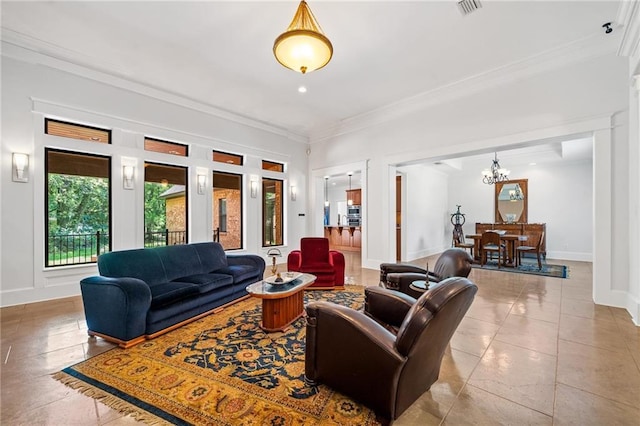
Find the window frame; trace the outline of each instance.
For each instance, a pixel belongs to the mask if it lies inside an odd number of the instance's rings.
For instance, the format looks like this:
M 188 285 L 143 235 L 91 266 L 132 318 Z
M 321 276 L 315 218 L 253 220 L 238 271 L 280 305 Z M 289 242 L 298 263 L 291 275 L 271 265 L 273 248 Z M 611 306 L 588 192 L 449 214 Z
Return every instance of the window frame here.
M 285 171 L 285 164 L 283 163 L 263 159 L 261 163 L 261 166 L 262 170 L 272 172 L 280 173 L 284 173 Z M 269 167 L 269 165 L 271 166 L 273 167 Z
M 143 177 L 143 210 L 146 202 L 146 192 L 144 188 L 147 182 L 146 175 L 147 165 L 155 166 L 170 167 L 178 169 L 183 169 L 185 174 L 185 225 L 184 244 L 189 244 L 189 201 L 190 195 L 189 186 L 189 167 L 184 165 L 170 164 L 145 160 L 143 164 L 144 168 Z M 146 228 L 146 218 L 143 216 L 143 246 L 147 248 L 145 238 L 147 233 Z M 168 229 L 165 222 L 165 230 Z M 165 213 L 166 211 L 166 205 L 165 207 Z M 154 245 L 149 247 L 155 247 Z M 166 246 L 170 244 L 165 244 Z
M 230 176 L 239 180 L 239 186 L 240 217 L 239 222 L 240 228 L 239 243 L 239 247 L 225 248 L 225 251 L 230 250 L 243 250 L 246 244 L 245 237 L 245 199 L 244 201 L 245 191 L 244 183 L 245 181 L 245 175 L 241 173 L 234 173 L 215 169 L 211 171 L 212 187 L 211 191 L 213 204 L 215 201 L 215 175 L 217 174 Z M 212 217 L 211 223 L 213 228 L 213 233 L 216 232 L 215 222 Z M 228 234 L 229 233 L 228 226 L 226 232 L 221 229 L 219 231 L 220 233 L 224 232 Z M 218 212 L 212 214 L 220 220 Z M 227 222 L 229 217 L 228 210 L 228 205 L 227 208 Z
M 275 247 L 284 245 L 284 214 L 285 210 L 284 206 L 285 202 L 284 185 L 285 180 L 262 176 L 262 198 L 261 202 L 262 206 L 262 219 L 261 224 L 262 244 L 262 248 Z M 276 235 L 276 244 L 266 244 L 265 234 L 266 228 L 266 198 L 265 183 L 266 181 L 279 182 L 280 186 L 280 215 L 279 213 L 280 221 L 280 230 L 279 235 Z
M 188 158 L 189 156 L 189 145 L 187 144 L 171 141 L 161 139 L 145 135 L 143 143 L 143 150 L 146 152 L 154 152 L 162 154 L 171 155 Z M 182 154 L 178 152 L 174 153 L 166 151 L 161 151 L 157 150 L 147 149 L 147 141 L 172 146 L 183 148 L 185 152 Z
M 50 136 L 59 137 L 68 139 L 77 140 L 108 145 L 112 145 L 112 129 L 104 128 L 78 123 L 52 118 L 44 117 L 44 134 Z M 97 140 L 78 138 L 50 133 L 49 132 L 49 124 L 50 122 L 84 128 L 91 130 L 98 130 L 107 133 L 107 140 L 108 141 L 104 142 Z
M 44 265 L 45 269 L 57 268 L 78 265 L 96 264 L 99 253 L 96 254 L 96 260 L 87 262 L 69 263 L 54 265 L 49 265 L 49 177 L 49 152 L 78 155 L 106 159 L 108 163 L 108 222 L 108 253 L 113 250 L 112 242 L 113 240 L 113 184 L 112 161 L 112 156 L 103 154 L 97 154 L 71 150 L 48 147 L 44 147 Z
M 243 166 L 244 164 L 244 157 L 243 155 L 217 150 L 212 150 L 212 161 L 216 163 L 228 164 L 238 166 Z M 239 161 L 238 163 L 225 161 L 215 160 L 216 154 L 227 156 L 234 158 L 235 158 Z

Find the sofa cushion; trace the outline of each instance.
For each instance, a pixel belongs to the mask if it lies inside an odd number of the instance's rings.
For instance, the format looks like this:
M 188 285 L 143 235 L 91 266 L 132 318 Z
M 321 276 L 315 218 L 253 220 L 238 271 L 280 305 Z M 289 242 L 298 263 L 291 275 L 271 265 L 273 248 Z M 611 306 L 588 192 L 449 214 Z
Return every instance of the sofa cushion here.
M 198 255 L 195 249 L 190 245 L 172 245 L 154 248 L 160 259 L 164 268 L 166 275 L 166 281 L 174 281 L 181 277 L 200 273 L 209 272 L 203 269 Z
M 119 252 L 117 251 L 103 254 L 98 257 L 98 268 L 101 276 L 120 278 L 126 277 L 131 278 L 136 278 L 145 281 L 149 286 L 153 285 L 163 283 L 168 281 L 164 267 L 156 249 L 136 249 Z
M 219 289 L 233 284 L 233 277 L 229 275 L 217 273 L 211 273 L 209 274 L 196 274 L 179 278 L 172 282 L 177 283 L 190 283 L 196 285 L 200 294 Z
M 254 266 L 250 265 L 230 265 L 215 271 L 218 273 L 232 275 L 234 283 L 238 283 L 247 280 L 247 279 L 258 278 L 259 272 Z
M 156 284 L 150 287 L 152 297 L 151 304 L 151 308 L 155 308 L 174 303 L 186 298 L 200 294 L 199 293 L 199 289 L 197 285 L 192 283 L 178 282 L 166 282 L 164 283 Z
M 210 242 L 206 243 L 201 243 L 189 244 L 195 251 L 199 259 L 202 268 L 201 273 L 214 272 L 220 269 L 226 267 L 228 264 L 227 258 L 223 248 L 219 243 Z

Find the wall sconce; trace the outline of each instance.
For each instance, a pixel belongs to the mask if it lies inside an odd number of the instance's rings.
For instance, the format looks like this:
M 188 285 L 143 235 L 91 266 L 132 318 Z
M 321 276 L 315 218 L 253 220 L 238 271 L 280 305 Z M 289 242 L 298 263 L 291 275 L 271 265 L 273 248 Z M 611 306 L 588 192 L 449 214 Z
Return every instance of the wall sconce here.
M 201 195 L 203 195 L 205 191 L 206 181 L 206 175 L 202 174 L 198 174 L 200 175 L 197 175 L 197 193 Z
M 297 199 L 297 187 L 292 185 L 290 188 L 291 194 L 291 199 L 292 201 L 296 201 Z
M 12 153 L 12 180 L 16 182 L 20 182 L 24 183 L 28 182 L 29 161 L 29 157 L 27 154 L 19 153 Z
M 129 165 L 125 165 L 124 167 L 123 165 L 123 188 L 129 190 L 133 190 L 134 188 L 134 166 Z
M 252 180 L 250 184 L 250 192 L 251 198 L 256 198 L 258 193 L 258 181 L 256 180 Z

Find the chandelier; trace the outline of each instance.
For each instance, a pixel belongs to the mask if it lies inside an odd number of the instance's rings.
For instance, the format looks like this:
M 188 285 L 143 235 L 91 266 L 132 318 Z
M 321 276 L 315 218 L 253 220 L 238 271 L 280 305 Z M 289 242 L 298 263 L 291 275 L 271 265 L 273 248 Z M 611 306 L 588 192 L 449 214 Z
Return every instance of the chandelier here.
M 486 184 L 493 184 L 504 181 L 508 180 L 508 176 L 510 171 L 501 167 L 498 161 L 497 157 L 497 153 L 495 153 L 495 157 L 493 161 L 492 165 L 490 169 L 486 169 L 482 171 L 483 176 L 483 182 Z
M 287 30 L 275 39 L 273 50 L 274 54 L 279 63 L 286 67 L 303 74 L 323 67 L 330 61 L 333 51 L 332 44 L 323 32 L 307 4 L 305 0 L 302 0 Z

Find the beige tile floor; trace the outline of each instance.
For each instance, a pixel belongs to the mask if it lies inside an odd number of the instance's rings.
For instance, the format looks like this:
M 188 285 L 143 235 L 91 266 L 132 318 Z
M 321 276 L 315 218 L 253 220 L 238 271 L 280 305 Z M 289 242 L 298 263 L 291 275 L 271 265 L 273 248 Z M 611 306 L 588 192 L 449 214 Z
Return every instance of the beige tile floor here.
M 569 280 L 474 269 L 469 277 L 479 286 L 477 297 L 453 338 L 444 359 L 439 380 L 398 419 L 396 426 L 437 425 L 640 425 L 640 327 L 635 327 L 626 310 L 596 305 L 591 300 L 591 263 L 565 262 L 570 268 Z M 1 308 L 1 378 L 0 421 L 1 425 L 111 425 L 136 424 L 136 421 L 66 387 L 51 378 L 49 374 L 109 349 L 113 346 L 100 339 L 88 339 L 80 297 L 72 297 L 53 301 Z M 347 282 L 377 285 L 379 271 L 361 268 L 358 254 L 347 254 Z M 415 261 L 419 264 L 436 262 L 432 258 Z

